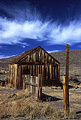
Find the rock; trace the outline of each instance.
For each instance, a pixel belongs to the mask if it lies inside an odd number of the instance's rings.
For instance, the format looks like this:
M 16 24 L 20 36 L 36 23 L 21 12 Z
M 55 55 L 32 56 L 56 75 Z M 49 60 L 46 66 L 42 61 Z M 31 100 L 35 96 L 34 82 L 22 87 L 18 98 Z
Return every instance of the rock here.
M 78 89 L 80 87 L 75 87 L 75 89 Z
M 8 97 L 8 98 L 17 97 L 17 95 L 15 94 L 13 94 Z

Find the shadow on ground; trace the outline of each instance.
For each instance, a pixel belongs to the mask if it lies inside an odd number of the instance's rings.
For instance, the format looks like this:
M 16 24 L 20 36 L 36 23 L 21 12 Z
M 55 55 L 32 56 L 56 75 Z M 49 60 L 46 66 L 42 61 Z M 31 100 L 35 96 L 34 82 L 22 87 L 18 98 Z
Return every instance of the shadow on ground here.
M 52 97 L 54 96 L 47 95 L 43 93 L 42 94 L 42 102 L 43 102 L 47 101 L 45 102 L 55 101 L 62 100 L 60 98 Z

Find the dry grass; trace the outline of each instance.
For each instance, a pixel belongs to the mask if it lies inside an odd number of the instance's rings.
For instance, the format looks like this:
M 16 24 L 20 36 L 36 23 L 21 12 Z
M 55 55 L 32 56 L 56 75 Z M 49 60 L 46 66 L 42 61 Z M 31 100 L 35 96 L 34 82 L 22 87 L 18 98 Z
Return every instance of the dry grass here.
M 34 97 L 34 96 L 30 94 L 27 90 L 23 90 L 19 92 L 18 92 L 15 94 L 8 94 L 5 96 L 6 95 L 2 96 L 0 94 L 0 99 L 4 97 L 4 101 L 3 98 L 0 104 L 0 116 L 1 120 L 3 118 L 9 118 L 13 119 L 12 118 L 16 119 L 16 118 L 20 117 L 24 118 L 23 117 L 31 119 L 35 119 L 46 118 L 46 120 L 59 120 L 64 118 L 64 114 L 63 109 L 59 109 L 52 105 L 51 104 L 50 102 L 44 102 L 44 103 L 40 101 L 37 101 Z M 70 116 L 70 118 L 74 118 L 75 116 L 75 112 L 71 111 Z M 59 95 L 60 97 L 60 94 Z

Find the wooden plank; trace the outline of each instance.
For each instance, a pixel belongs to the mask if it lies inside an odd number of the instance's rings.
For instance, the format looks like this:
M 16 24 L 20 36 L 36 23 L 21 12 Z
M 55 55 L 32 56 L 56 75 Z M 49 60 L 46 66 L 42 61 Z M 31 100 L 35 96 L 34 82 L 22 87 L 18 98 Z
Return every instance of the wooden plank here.
M 34 62 L 36 62 L 36 51 L 34 54 Z
M 48 65 L 48 74 L 47 72 L 48 76 L 48 82 L 50 80 L 50 65 Z M 48 84 L 49 84 L 50 83 L 48 83 Z
M 48 85 L 48 65 L 45 66 L 46 76 L 46 85 Z
M 10 78 L 11 70 L 11 66 L 9 64 L 9 72 L 8 79 L 8 83 L 10 83 Z
M 34 80 L 34 76 L 32 76 L 32 94 L 34 94 L 34 85 L 33 87 Z
M 55 83 L 57 87 L 57 66 L 55 66 Z
M 15 86 L 15 76 L 14 72 L 15 74 L 14 65 L 13 63 L 13 68 L 12 72 L 13 76 L 13 86 Z
M 33 76 L 36 76 L 36 65 L 33 65 Z
M 55 85 L 55 68 L 56 64 L 55 66 L 55 61 L 56 60 L 52 59 L 52 65 L 53 77 L 52 85 Z
M 33 93 L 35 96 L 35 85 L 34 87 L 35 83 L 35 76 L 33 76 Z
M 44 61 L 43 61 L 45 65 L 45 51 L 44 53 L 44 59 L 43 57 Z
M 28 83 L 30 83 L 30 81 L 31 75 L 29 73 L 28 78 Z M 28 84 L 28 91 L 30 91 L 30 84 Z
M 30 65 L 28 65 L 28 74 L 30 74 Z
M 38 99 L 41 99 L 42 97 L 42 75 L 40 74 L 38 74 Z
M 45 62 L 44 59 L 44 51 L 42 51 L 42 62 L 44 63 Z
M 35 96 L 38 100 L 38 87 L 37 85 L 35 93 Z M 38 86 L 38 77 L 36 77 L 36 83 Z
M 17 87 L 17 64 L 14 64 L 15 73 L 13 74 L 15 75 L 14 78 L 15 84 L 14 85 L 16 89 Z
M 42 50 L 40 49 L 39 56 L 39 60 L 41 64 L 42 61 Z
M 50 65 L 50 80 L 54 79 L 53 78 L 53 76 L 52 65 Z
M 36 62 L 39 62 L 39 51 L 36 51 Z
M 40 72 L 38 73 L 42 74 L 42 65 L 40 65 Z
M 46 64 L 48 64 L 48 54 L 46 54 Z
M 42 86 L 46 85 L 45 84 L 45 66 L 43 64 L 42 69 Z
M 30 87 L 30 93 L 32 93 L 32 86 L 31 84 Z M 30 82 L 32 84 L 32 77 L 31 75 Z
M 13 84 L 13 66 L 11 64 L 11 84 Z
M 59 85 L 58 76 L 58 63 L 56 67 L 57 75 L 57 87 Z
M 31 76 L 33 76 L 33 64 L 31 67 L 31 73 L 32 71 Z
M 25 82 L 25 80 L 23 80 L 23 90 L 26 89 Z
M 19 65 L 19 69 L 18 74 L 19 72 L 19 77 L 18 82 L 19 80 L 18 84 L 19 83 L 18 87 L 19 89 L 23 87 L 22 74 L 22 67 L 23 66 Z
M 36 65 L 36 76 L 38 76 L 38 65 Z
M 30 65 L 30 74 L 32 77 L 32 65 Z

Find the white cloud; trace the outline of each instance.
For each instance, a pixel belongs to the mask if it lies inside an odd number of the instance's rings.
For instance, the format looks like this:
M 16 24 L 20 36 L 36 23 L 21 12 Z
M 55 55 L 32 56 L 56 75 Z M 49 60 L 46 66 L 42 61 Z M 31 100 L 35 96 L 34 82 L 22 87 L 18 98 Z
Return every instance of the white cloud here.
M 50 53 L 55 52 L 61 51 L 59 50 L 50 50 L 46 52 Z
M 4 19 L 0 18 L 0 43 L 3 44 L 12 44 L 21 43 L 21 41 L 25 38 L 38 39 L 38 36 L 41 40 L 42 39 L 46 31 L 47 25 L 48 27 L 48 22 L 44 23 L 44 24 L 40 21 L 36 20 L 38 21 L 34 21 L 28 22 L 30 21 L 26 21 L 23 23 L 19 22 L 21 23 L 19 23 L 15 21 L 9 21 L 6 19 Z
M 43 23 L 42 21 L 38 20 L 34 21 L 30 21 L 18 22 L 14 20 L 15 21 L 10 21 L 7 19 L 0 18 L 0 44 L 25 44 L 21 41 L 23 41 L 23 39 L 28 38 L 34 39 L 40 41 L 47 40 L 49 44 L 66 44 L 66 43 L 70 44 L 77 43 L 81 42 L 81 26 L 80 21 L 72 22 L 70 22 L 70 24 L 66 26 L 59 25 L 59 27 L 56 23 L 46 22 Z
M 54 29 L 52 29 L 52 31 L 49 37 L 51 38 L 51 44 L 55 43 L 58 44 L 64 44 L 69 43 L 70 44 L 77 43 L 81 42 L 81 26 L 80 21 L 72 21 L 74 22 L 70 22 L 70 24 L 66 26 L 59 26 Z
M 28 38 L 33 39 L 39 41 L 47 41 L 48 45 L 51 44 L 66 44 L 66 43 L 70 44 L 77 43 L 81 42 L 81 20 L 75 21 L 77 20 L 71 21 L 70 21 L 69 25 L 58 25 L 56 22 L 52 23 L 51 24 L 51 20 L 45 21 L 43 22 L 41 18 L 42 18 L 40 14 L 38 13 L 36 9 L 32 8 L 32 5 L 31 7 L 27 1 L 27 7 L 24 8 L 23 9 L 22 4 L 16 4 L 10 7 L 5 4 L 0 5 L 0 9 L 1 8 L 5 11 L 10 15 L 13 16 L 13 20 L 7 19 L 6 17 L 4 18 L 0 17 L 0 44 L 21 44 L 23 48 L 29 44 L 23 43 L 24 38 L 25 39 Z
M 0 54 L 0 59 L 13 57 L 13 56 L 17 56 L 15 55 L 11 55 L 9 56 Z
M 0 59 L 4 58 L 8 58 L 12 56 L 10 56 L 0 55 Z

